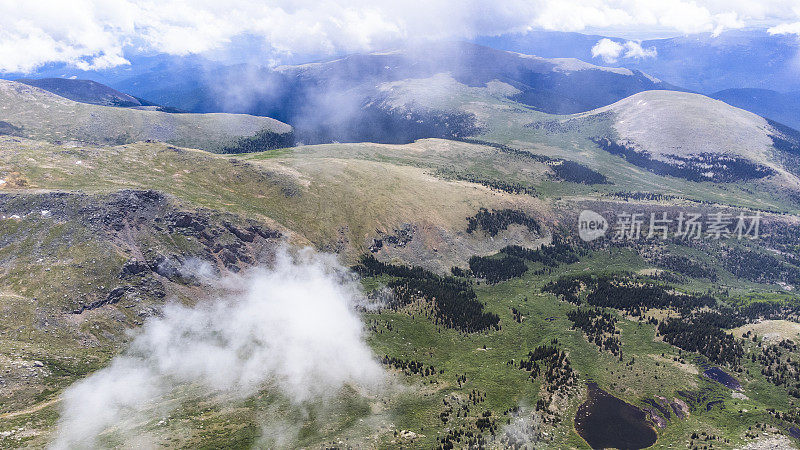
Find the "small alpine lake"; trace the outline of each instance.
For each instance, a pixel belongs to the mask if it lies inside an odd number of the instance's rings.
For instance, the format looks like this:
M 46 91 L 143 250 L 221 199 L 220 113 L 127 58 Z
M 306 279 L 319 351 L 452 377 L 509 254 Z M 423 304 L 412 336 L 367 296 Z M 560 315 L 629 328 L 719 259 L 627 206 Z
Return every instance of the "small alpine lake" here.
M 652 446 L 657 440 L 656 432 L 646 419 L 646 413 L 637 407 L 615 397 L 602 389 L 595 383 L 588 383 L 588 398 L 578 409 L 575 419 L 575 428 L 579 435 L 593 448 L 643 449 Z

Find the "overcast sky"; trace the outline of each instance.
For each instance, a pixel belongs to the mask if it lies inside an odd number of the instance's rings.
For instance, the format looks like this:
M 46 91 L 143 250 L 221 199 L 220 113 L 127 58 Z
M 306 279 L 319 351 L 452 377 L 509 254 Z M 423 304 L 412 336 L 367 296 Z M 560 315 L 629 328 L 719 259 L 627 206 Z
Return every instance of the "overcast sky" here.
M 0 0 L 0 72 L 27 72 L 46 62 L 64 62 L 83 69 L 100 69 L 127 64 L 127 56 L 141 52 L 183 55 L 195 53 L 223 52 L 243 36 L 255 42 L 267 61 L 298 54 L 331 54 L 382 49 L 413 39 L 462 39 L 534 30 L 584 31 L 631 38 L 652 36 L 654 31 L 661 35 L 706 32 L 714 33 L 746 27 L 766 28 L 775 33 L 800 34 L 800 0 L 477 0 L 321 0 L 268 0 L 264 1 L 218 0 Z

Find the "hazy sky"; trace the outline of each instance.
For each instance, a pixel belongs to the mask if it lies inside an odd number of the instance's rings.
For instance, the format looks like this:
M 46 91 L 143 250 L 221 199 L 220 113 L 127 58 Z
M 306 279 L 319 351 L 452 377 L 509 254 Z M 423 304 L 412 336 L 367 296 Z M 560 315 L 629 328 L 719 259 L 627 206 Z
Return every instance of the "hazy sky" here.
M 139 52 L 178 54 L 221 52 L 244 36 L 254 39 L 263 59 L 277 61 L 289 55 L 304 54 L 320 55 L 383 49 L 407 40 L 422 39 L 462 39 L 532 30 L 587 31 L 631 38 L 658 35 L 721 31 L 746 27 L 769 28 L 771 32 L 800 34 L 800 0 L 539 0 L 411 0 L 402 2 L 382 0 L 278 0 L 256 1 L 230 0 L 38 0 L 34 1 L 0 0 L 0 72 L 29 71 L 46 62 L 65 62 L 83 69 L 98 69 L 127 64 L 126 56 Z

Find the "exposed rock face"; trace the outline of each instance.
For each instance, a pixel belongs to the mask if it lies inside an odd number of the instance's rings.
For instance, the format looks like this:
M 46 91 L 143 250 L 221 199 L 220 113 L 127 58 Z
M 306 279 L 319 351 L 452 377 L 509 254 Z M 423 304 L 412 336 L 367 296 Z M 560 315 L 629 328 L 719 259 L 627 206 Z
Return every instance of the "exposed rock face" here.
M 87 305 L 83 305 L 78 309 L 73 312 L 79 314 L 86 310 L 92 310 L 106 305 L 118 303 L 127 292 L 136 289 L 132 286 L 122 286 L 111 290 L 105 298 L 93 302 Z
M 373 242 L 368 249 L 373 253 L 379 251 L 385 244 L 397 247 L 403 247 L 412 241 L 416 228 L 414 225 L 406 223 L 399 229 L 395 229 L 393 233 L 379 233 L 381 237 L 373 239 Z
M 215 272 L 226 271 L 237 272 L 267 259 L 281 233 L 255 221 L 211 211 L 182 208 L 172 198 L 154 190 L 122 190 L 103 197 L 58 192 L 39 194 L 12 194 L 0 195 L 0 215 L 34 221 L 48 220 L 52 223 L 70 224 L 85 227 L 82 232 L 90 233 L 93 241 L 107 243 L 108 250 L 125 258 L 117 274 L 120 285 L 103 285 L 78 299 L 78 303 L 67 309 L 76 314 L 129 300 L 136 305 L 144 300 L 157 301 L 179 286 L 198 285 L 193 272 L 185 267 L 189 262 L 203 262 L 204 266 Z M 0 249 L 5 244 L 0 237 Z
M 140 276 L 147 272 L 149 268 L 147 264 L 143 263 L 143 262 L 133 259 L 127 262 L 120 273 L 120 278 L 126 278 L 130 276 Z

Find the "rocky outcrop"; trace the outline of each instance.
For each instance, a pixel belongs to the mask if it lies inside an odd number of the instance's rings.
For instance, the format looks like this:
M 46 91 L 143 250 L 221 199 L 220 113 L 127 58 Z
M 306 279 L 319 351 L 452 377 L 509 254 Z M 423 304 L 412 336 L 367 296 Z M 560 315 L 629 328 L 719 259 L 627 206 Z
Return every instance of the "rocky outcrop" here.
M 92 243 L 101 243 L 114 255 L 119 255 L 121 260 L 116 277 L 122 284 L 108 286 L 108 280 L 77 297 L 72 305 L 66 305 L 67 310 L 77 314 L 125 301 L 126 305 L 144 300 L 156 301 L 166 296 L 167 292 L 198 285 L 198 278 L 185 266 L 199 262 L 216 272 L 224 271 L 237 272 L 266 260 L 281 236 L 280 232 L 256 221 L 229 214 L 203 209 L 193 209 L 182 206 L 169 196 L 154 190 L 123 190 L 103 196 L 56 192 L 52 193 L 0 195 L 0 214 L 4 217 L 16 217 L 28 224 L 48 221 L 37 229 L 46 229 L 56 224 L 67 224 L 76 243 L 89 236 Z M 54 253 L 40 238 L 38 252 L 42 252 L 43 260 Z M 86 268 L 87 273 L 108 271 L 107 261 L 105 267 Z M 69 247 L 71 238 L 68 234 L 58 245 Z M 0 248 L 9 243 L 0 235 Z

